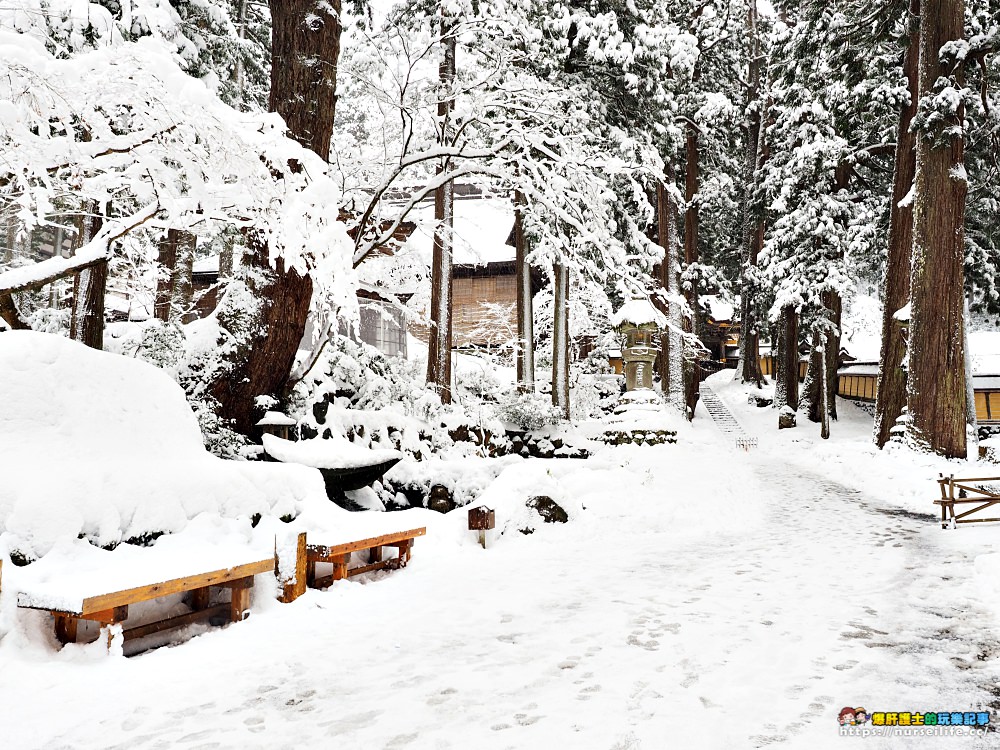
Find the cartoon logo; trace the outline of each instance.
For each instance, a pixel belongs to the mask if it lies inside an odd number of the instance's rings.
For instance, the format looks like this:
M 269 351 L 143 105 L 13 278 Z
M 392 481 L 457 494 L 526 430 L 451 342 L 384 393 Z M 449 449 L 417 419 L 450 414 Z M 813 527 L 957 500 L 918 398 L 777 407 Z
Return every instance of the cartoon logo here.
M 841 709 L 838 715 L 838 721 L 841 726 L 852 726 L 865 724 L 869 721 L 869 716 L 863 707 L 853 708 L 848 706 Z

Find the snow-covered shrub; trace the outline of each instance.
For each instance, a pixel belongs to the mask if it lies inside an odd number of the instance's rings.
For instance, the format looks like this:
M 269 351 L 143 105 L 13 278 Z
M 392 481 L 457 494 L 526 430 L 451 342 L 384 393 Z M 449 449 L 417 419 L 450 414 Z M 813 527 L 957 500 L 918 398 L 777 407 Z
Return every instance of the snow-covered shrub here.
M 621 396 L 622 384 L 620 378 L 587 374 L 574 371 L 571 386 L 571 415 L 574 420 L 584 420 L 598 418 L 613 411 Z
M 218 403 L 208 389 L 220 372 L 231 367 L 228 363 L 236 360 L 232 353 L 249 346 L 254 332 L 260 324 L 261 300 L 251 292 L 243 279 L 235 278 L 228 283 L 226 291 L 214 315 L 185 326 L 187 349 L 186 357 L 178 363 L 176 379 L 183 389 L 200 425 L 206 447 L 214 454 L 224 458 L 242 458 L 241 448 L 248 444 L 247 439 L 231 429 L 228 424 L 217 416 Z
M 505 387 L 495 373 L 495 368 L 489 367 L 489 362 L 485 360 L 483 368 L 462 369 L 457 374 L 457 390 L 460 397 L 468 395 L 485 402 L 496 402 L 503 391 Z
M 167 371 L 173 371 L 185 356 L 185 334 L 181 326 L 174 323 L 168 323 L 155 319 L 149 322 L 143 330 L 140 342 L 135 356 Z
M 495 413 L 500 420 L 517 425 L 528 431 L 556 424 L 560 421 L 560 410 L 553 406 L 549 397 L 541 394 L 509 392 L 500 398 L 495 408 Z
M 418 412 L 434 408 L 432 399 L 428 402 L 428 391 L 423 387 L 422 378 L 415 364 L 401 357 L 388 357 L 374 347 L 353 341 L 346 336 L 334 335 L 320 359 L 306 378 L 295 387 L 295 411 L 309 411 L 320 401 L 332 401 L 331 396 L 346 398 L 353 409 L 382 409 L 394 404 Z

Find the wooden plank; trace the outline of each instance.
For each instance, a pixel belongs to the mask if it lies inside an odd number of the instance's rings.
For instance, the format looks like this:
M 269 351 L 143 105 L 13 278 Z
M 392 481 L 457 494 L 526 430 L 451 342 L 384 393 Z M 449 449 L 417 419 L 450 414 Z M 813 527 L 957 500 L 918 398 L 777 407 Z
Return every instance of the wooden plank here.
M 329 575 L 316 578 L 312 584 L 311 584 L 314 588 L 319 589 L 323 589 L 328 588 L 333 584 L 334 580 L 332 575 Z
M 164 596 L 210 586 L 216 586 L 232 581 L 267 572 L 273 571 L 274 559 L 270 557 L 266 559 L 208 573 L 185 577 L 154 584 L 92 597 L 84 598 L 81 615 L 111 609 L 117 606 L 137 603 Z
M 931 502 L 934 504 L 950 506 L 954 504 L 987 503 L 1000 503 L 1000 498 L 993 500 L 983 497 L 978 498 L 957 498 L 954 500 L 947 499 L 943 500 L 935 500 Z
M 348 569 L 348 576 L 353 576 L 377 570 L 386 569 L 392 567 L 394 562 L 395 558 L 390 558 L 390 559 L 378 561 L 354 568 Z
M 955 487 L 968 493 L 975 493 L 987 497 L 1000 499 L 1000 494 L 995 493 L 981 488 L 956 483 Z M 966 498 L 956 498 L 956 500 L 961 499 L 968 499 Z
M 307 555 L 309 560 L 315 562 L 332 562 L 334 557 L 347 553 L 364 550 L 380 546 L 392 546 L 397 542 L 415 538 L 426 534 L 426 527 L 393 533 L 332 546 L 318 545 L 307 545 Z
M 972 523 L 1000 522 L 1000 518 L 984 518 L 980 519 L 972 519 L 956 520 L 956 524 L 957 523 L 963 524 Z
M 230 604 L 224 604 L 196 610 L 186 614 L 127 629 L 123 631 L 124 638 L 126 642 L 174 628 L 178 628 L 201 622 L 209 622 L 212 618 L 229 619 L 230 611 Z
M 977 507 L 968 510 L 955 516 L 957 522 L 963 522 L 959 519 L 965 518 L 967 516 L 990 507 L 997 504 L 997 501 L 992 501 L 981 504 Z
M 128 615 L 128 605 L 122 605 L 110 609 L 98 612 L 92 612 L 80 615 L 80 619 L 99 622 L 105 625 L 119 623 L 127 619 Z
M 254 578 L 251 576 L 248 577 L 218 584 L 219 587 L 233 589 L 249 589 L 254 587 Z

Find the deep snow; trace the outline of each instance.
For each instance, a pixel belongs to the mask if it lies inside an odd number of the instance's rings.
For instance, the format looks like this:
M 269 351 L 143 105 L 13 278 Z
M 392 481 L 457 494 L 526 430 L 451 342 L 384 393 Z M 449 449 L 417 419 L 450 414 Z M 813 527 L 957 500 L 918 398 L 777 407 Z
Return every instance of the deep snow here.
M 293 524 L 266 518 L 253 530 L 245 513 L 196 512 L 150 549 L 97 550 L 66 532 L 41 562 L 19 569 L 5 558 L 0 599 L 0 702 L 6 748 L 295 748 L 313 745 L 431 748 L 541 748 L 559 744 L 587 749 L 843 747 L 836 715 L 846 705 L 877 711 L 997 711 L 1000 686 L 996 525 L 942 531 L 933 514 L 937 472 L 999 474 L 994 466 L 938 460 L 899 449 L 879 453 L 870 442 L 871 417 L 843 400 L 831 441 L 821 441 L 815 424 L 777 432 L 775 409 L 752 407 L 730 372 L 713 376 L 709 385 L 759 447 L 744 452 L 700 407 L 694 424 L 664 413 L 660 427 L 678 431 L 678 443 L 651 447 L 590 445 L 590 459 L 457 458 L 423 464 L 446 481 L 474 487 L 480 503 L 496 509 L 497 526 L 485 551 L 467 528 L 465 508 L 443 516 L 420 508 L 396 513 L 349 513 L 313 496 L 300 500 Z M 171 646 L 126 659 L 98 644 L 57 647 L 48 613 L 15 608 L 18 590 L 77 597 L 86 587 L 128 585 L 125 579 L 265 554 L 304 528 L 314 541 L 327 544 L 425 525 L 409 568 L 339 582 L 288 605 L 277 604 L 274 578 L 258 575 L 250 620 L 220 629 L 194 627 L 169 636 Z M 126 372 L 146 365 L 94 352 L 90 373 L 111 390 L 103 405 L 97 388 L 31 412 L 6 412 L 8 424 L 37 441 L 31 453 L 8 437 L 3 455 L 36 462 L 17 467 L 22 502 L 34 496 L 24 478 L 38 469 L 43 422 L 62 451 L 86 441 L 72 415 L 81 402 L 116 447 L 88 443 L 79 454 L 111 470 L 143 454 L 149 435 L 134 424 L 125 436 L 109 426 L 137 416 L 108 405 L 128 392 Z M 962 738 L 867 738 L 865 747 L 998 747 L 997 734 Z M 19 370 L 21 388 L 57 389 L 56 366 L 72 341 L 39 349 L 47 365 Z M 568 524 L 546 524 L 524 501 L 542 493 L 567 510 Z M 150 414 L 177 437 L 196 435 L 184 416 Z M 205 456 L 189 443 L 163 449 L 196 466 Z M 155 379 L 146 392 L 160 408 L 178 395 Z M 614 430 L 654 412 L 609 419 Z M 315 469 L 291 466 L 297 477 L 317 477 Z M 575 430 L 583 438 L 596 436 L 593 422 Z M 9 347 L 27 340 L 5 333 L 0 342 Z M 183 610 L 178 596 L 162 606 Z

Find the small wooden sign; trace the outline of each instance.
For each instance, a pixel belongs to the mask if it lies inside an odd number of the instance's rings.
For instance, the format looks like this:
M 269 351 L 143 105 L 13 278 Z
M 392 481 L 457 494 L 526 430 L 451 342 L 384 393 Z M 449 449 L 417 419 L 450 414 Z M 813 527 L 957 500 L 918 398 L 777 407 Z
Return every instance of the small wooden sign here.
M 485 550 L 487 545 L 486 538 L 486 532 L 495 528 L 495 514 L 494 510 L 481 506 L 469 510 L 468 514 L 469 530 L 478 531 L 479 541 L 482 546 Z
M 482 506 L 473 508 L 468 511 L 468 521 L 470 530 L 478 531 L 491 530 L 495 528 L 495 514 L 494 510 Z

